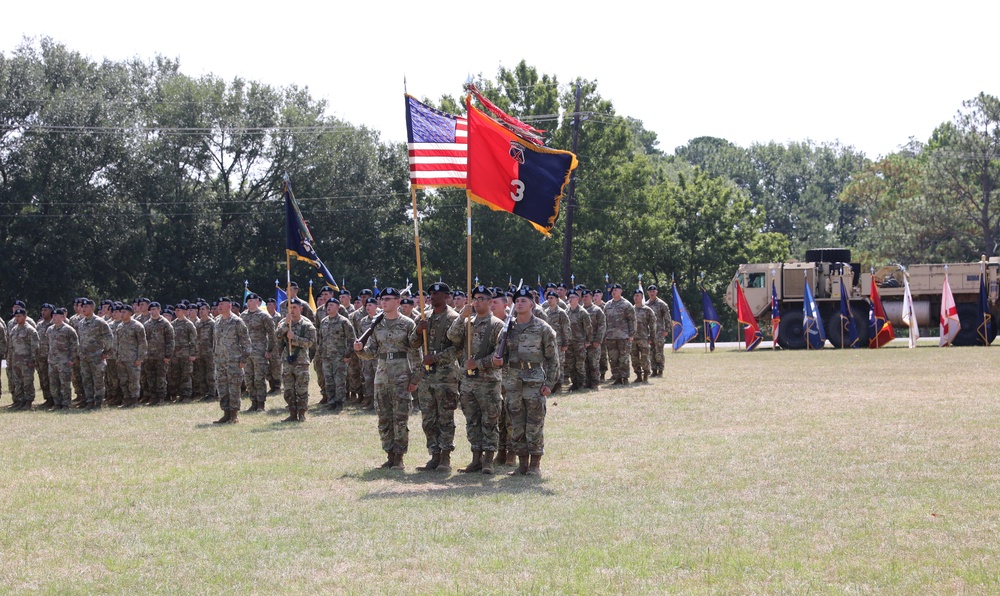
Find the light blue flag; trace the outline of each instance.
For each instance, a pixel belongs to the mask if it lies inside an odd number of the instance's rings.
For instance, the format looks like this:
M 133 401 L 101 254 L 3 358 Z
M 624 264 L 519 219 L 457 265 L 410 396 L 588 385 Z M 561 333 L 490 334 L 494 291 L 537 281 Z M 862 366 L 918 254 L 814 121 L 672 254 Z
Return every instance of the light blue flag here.
M 673 305 L 672 310 L 673 334 L 673 351 L 676 351 L 689 341 L 696 337 L 698 333 L 696 327 L 687 310 L 683 304 L 679 295 L 675 282 L 673 285 Z
M 820 314 L 808 281 L 806 282 L 803 305 L 804 320 L 803 327 L 806 340 L 810 349 L 820 349 L 825 345 L 826 338 Z

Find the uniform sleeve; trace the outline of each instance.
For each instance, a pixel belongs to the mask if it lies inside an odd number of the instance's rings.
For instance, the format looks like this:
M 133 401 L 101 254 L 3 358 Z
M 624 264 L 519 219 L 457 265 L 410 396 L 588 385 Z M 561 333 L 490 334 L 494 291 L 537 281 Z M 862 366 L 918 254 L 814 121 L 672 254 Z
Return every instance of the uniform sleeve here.
M 168 324 L 164 325 L 163 324 L 164 332 L 165 352 L 164 357 L 169 359 L 172 355 L 175 348 L 175 333 L 172 325 Z
M 584 333 L 583 335 L 585 343 L 591 343 L 594 341 L 593 337 L 594 333 L 593 324 L 590 315 L 586 314 L 587 315 L 580 318 Z
M 265 345 L 265 352 L 274 352 L 277 344 L 275 334 L 275 321 L 268 315 L 263 318 L 265 322 L 265 327 L 267 331 Z
M 607 329 L 607 324 L 605 312 L 599 308 L 597 310 L 597 323 L 594 332 L 594 341 L 598 343 L 603 343 L 605 340 Z
M 569 315 L 564 311 L 559 311 L 559 324 L 562 326 L 563 330 L 562 336 L 563 340 L 561 347 L 568 346 L 572 335 L 572 331 L 570 327 Z
M 634 337 L 636 333 L 637 327 L 636 314 L 635 309 L 632 305 L 628 305 L 628 308 L 625 309 L 625 313 L 626 323 L 629 330 L 628 337 Z
M 248 360 L 251 353 L 251 341 L 248 328 L 244 321 L 238 318 L 237 332 L 239 348 L 241 348 L 240 363 L 243 364 Z
M 544 385 L 550 388 L 554 387 L 557 381 L 561 376 L 559 362 L 557 340 L 555 331 L 550 326 L 544 325 L 542 332 L 542 342 L 545 376 Z
M 103 351 L 103 356 L 106 358 L 112 355 L 114 347 L 114 333 L 109 325 L 104 324 Z
M 346 319 L 342 324 L 344 340 L 344 350 L 339 356 L 344 357 L 355 352 L 353 350 L 353 345 L 357 338 L 354 332 L 354 328 Z
M 135 333 L 137 337 L 138 355 L 138 360 L 145 360 L 148 354 L 148 342 L 146 336 L 145 329 L 141 324 L 137 327 L 135 327 Z
M 502 321 L 490 319 L 491 326 L 490 333 L 487 341 L 489 342 L 487 354 L 481 359 L 476 361 L 479 368 L 488 369 L 494 368 L 492 360 L 499 344 L 500 335 L 502 334 L 504 325 Z

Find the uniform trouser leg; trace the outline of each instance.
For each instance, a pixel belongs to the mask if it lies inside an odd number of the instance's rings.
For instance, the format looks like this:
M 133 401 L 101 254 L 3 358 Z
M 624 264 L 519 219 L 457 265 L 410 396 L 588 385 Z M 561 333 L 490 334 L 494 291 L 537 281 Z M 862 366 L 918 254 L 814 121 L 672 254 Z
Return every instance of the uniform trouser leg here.
M 364 392 L 364 385 L 361 361 L 356 355 L 352 355 L 348 364 L 348 388 L 350 392 L 360 395 Z
M 641 372 L 648 376 L 651 372 L 650 355 L 650 342 L 647 340 L 635 340 L 632 342 L 631 355 L 631 361 L 633 370 L 638 374 Z
M 280 354 L 274 353 L 268 363 L 268 382 L 277 387 L 280 387 L 282 381 L 281 362 L 281 358 Z
M 80 357 L 81 374 L 86 404 L 102 405 L 106 393 L 105 378 L 106 361 L 98 355 L 97 357 Z
M 48 362 L 47 357 L 39 357 L 36 361 L 36 369 L 38 373 L 39 385 L 45 402 L 53 401 L 48 371 Z
M 49 362 L 49 381 L 55 405 L 68 408 L 71 404 L 72 398 L 72 367 L 69 362 Z
M 373 361 L 363 360 L 361 363 L 361 369 L 363 377 L 363 391 L 366 401 L 374 399 L 375 392 L 374 388 L 376 365 Z
M 600 361 L 599 367 L 600 375 L 605 375 L 608 371 L 610 366 L 609 359 L 608 340 L 605 340 L 602 345 L 599 355 Z
M 313 367 L 316 375 L 317 381 L 320 391 L 321 397 L 327 399 L 329 402 L 329 396 L 326 387 L 326 381 L 323 369 L 323 358 L 317 353 L 313 362 Z
M 12 362 L 8 362 L 9 367 L 12 371 L 12 395 L 14 403 L 23 402 L 31 403 L 34 399 L 34 363 L 33 359 L 19 357 L 15 357 Z
M 147 358 L 143 366 L 143 370 L 146 376 L 148 386 L 146 390 L 148 391 L 147 395 L 152 399 L 162 401 L 166 399 L 167 385 L 167 365 L 161 357 Z
M 420 389 L 422 393 L 419 400 L 421 415 L 422 428 L 425 434 L 427 449 L 430 454 L 454 450 L 455 420 L 455 411 L 458 406 L 459 395 L 457 383 L 451 382 L 437 382 L 425 380 Z
M 123 399 L 128 400 L 127 403 L 133 403 L 139 399 L 140 389 L 141 366 L 136 366 L 134 362 L 117 362 L 117 372 L 118 382 L 121 389 Z
M 243 368 L 241 368 L 238 361 L 232 362 L 216 362 L 216 378 L 220 407 L 224 411 L 239 411 L 241 408 L 241 388 L 243 381 Z
M 410 376 L 408 372 L 387 376 L 387 382 L 375 384 L 375 401 L 379 432 L 383 450 L 387 452 L 406 453 L 408 449 L 408 422 L 412 396 L 406 391 Z
M 308 410 L 308 388 L 310 377 L 310 367 L 309 363 L 304 364 L 290 363 L 286 363 L 283 368 L 283 376 L 284 398 L 290 410 Z
M 652 359 L 651 368 L 657 371 L 661 371 L 664 369 L 665 361 L 664 351 L 665 345 L 665 338 L 659 333 L 657 333 L 652 343 L 651 354 Z
M 506 388 L 501 384 L 500 388 L 501 400 L 498 423 L 498 450 L 512 451 L 513 447 L 511 441 L 511 420 L 507 408 L 505 404 L 506 400 Z
M 566 353 L 565 368 L 566 366 L 566 375 L 572 382 L 573 386 L 581 386 L 585 385 L 587 381 L 586 370 L 586 348 L 581 344 L 577 345 L 570 345 Z
M 244 373 L 249 398 L 254 401 L 265 401 L 267 392 L 267 381 L 266 377 L 268 370 L 268 362 L 263 353 L 252 353 L 248 359 Z
M 81 373 L 81 359 L 77 357 L 72 366 L 72 384 L 75 396 L 79 399 L 84 399 L 85 393 Z
M 322 360 L 323 373 L 327 390 L 328 403 L 332 405 L 338 404 L 342 405 L 346 402 L 347 384 L 347 364 L 340 358 L 334 359 L 326 358 Z
M 466 419 L 466 432 L 472 451 L 487 451 L 496 452 L 500 446 L 499 429 L 500 412 L 503 408 L 499 381 L 464 382 L 461 397 L 461 402 L 463 413 Z
M 518 380 L 513 380 L 508 386 L 507 407 L 510 415 L 512 426 L 512 443 L 515 452 L 519 454 L 527 453 L 534 455 L 542 455 L 544 451 L 544 422 L 546 411 L 546 398 L 541 395 L 541 383 L 528 383 Z
M 120 386 L 118 378 L 118 369 L 116 360 L 108 360 L 106 363 L 104 378 L 105 376 L 105 399 L 110 401 L 121 396 Z
M 602 346 L 592 347 L 592 344 L 586 348 L 586 379 L 588 385 L 597 386 L 600 380 L 600 367 L 602 352 Z

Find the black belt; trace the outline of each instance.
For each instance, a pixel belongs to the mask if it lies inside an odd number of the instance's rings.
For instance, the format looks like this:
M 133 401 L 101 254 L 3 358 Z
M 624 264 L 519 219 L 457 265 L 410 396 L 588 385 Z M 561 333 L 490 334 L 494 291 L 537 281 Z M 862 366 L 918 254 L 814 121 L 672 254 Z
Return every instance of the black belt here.
M 379 354 L 378 358 L 382 360 L 394 360 L 403 358 L 404 359 L 408 357 L 408 352 L 404 351 L 397 352 L 391 352 L 383 354 Z

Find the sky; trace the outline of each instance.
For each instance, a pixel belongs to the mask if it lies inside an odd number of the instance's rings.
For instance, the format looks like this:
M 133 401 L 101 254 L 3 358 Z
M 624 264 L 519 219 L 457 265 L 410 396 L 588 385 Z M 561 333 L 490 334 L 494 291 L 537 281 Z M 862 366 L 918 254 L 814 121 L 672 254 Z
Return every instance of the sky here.
M 912 137 L 925 142 L 937 125 L 952 119 L 964 102 L 983 92 L 1000 96 L 994 30 L 1000 16 L 1000 3 L 959 1 L 946 3 L 858 1 L 824 2 L 688 2 L 679 7 L 670 2 L 569 3 L 540 1 L 522 4 L 452 3 L 442 6 L 411 2 L 188 2 L 161 3 L 108 1 L 89 3 L 56 1 L 39 4 L 20 2 L 4 7 L 0 51 L 8 54 L 27 37 L 47 36 L 95 60 L 164 57 L 177 58 L 184 74 L 243 78 L 280 86 L 295 84 L 328 101 L 328 114 L 379 131 L 386 142 L 404 142 L 403 83 L 415 97 L 458 96 L 468 75 L 495 76 L 499 67 L 513 68 L 522 60 L 566 86 L 578 77 L 596 81 L 599 93 L 614 103 L 617 114 L 638 119 L 659 136 L 659 148 L 668 153 L 698 136 L 718 136 L 745 147 L 753 143 L 804 141 L 835 142 L 853 146 L 872 159 L 895 151 Z

